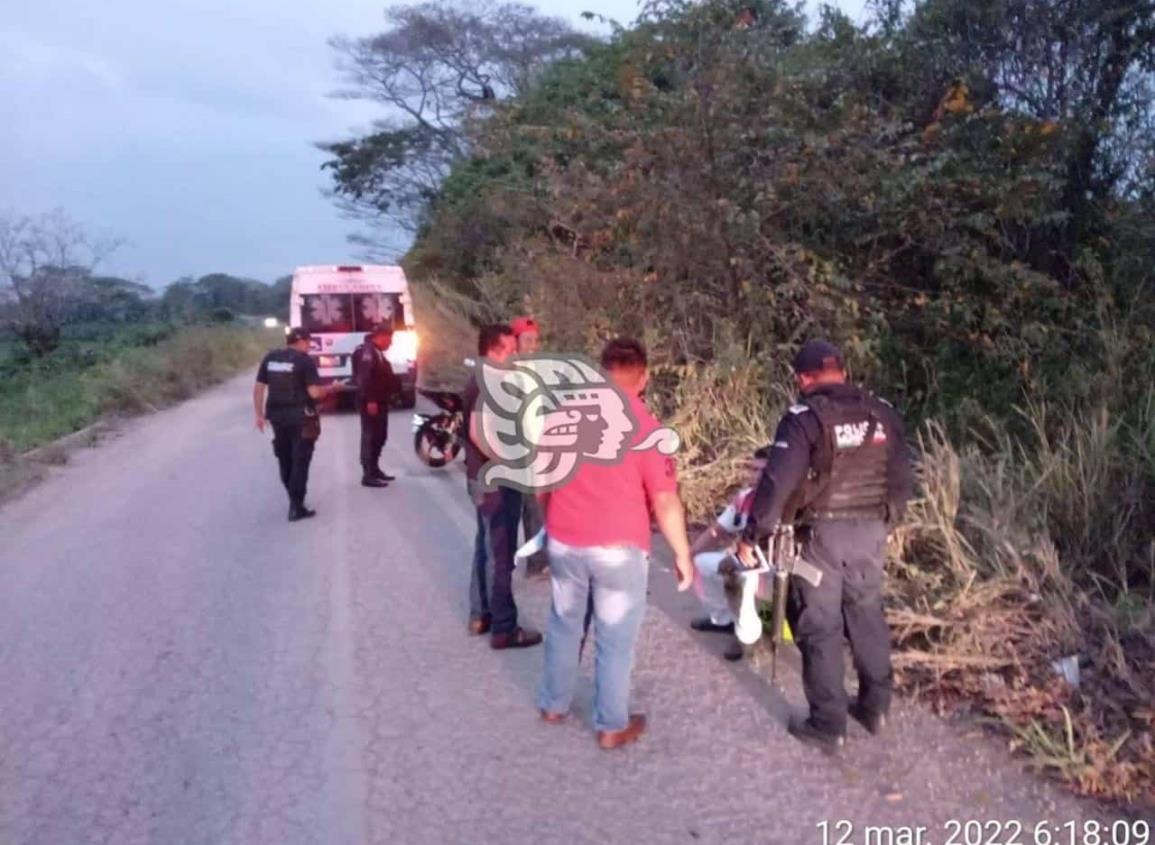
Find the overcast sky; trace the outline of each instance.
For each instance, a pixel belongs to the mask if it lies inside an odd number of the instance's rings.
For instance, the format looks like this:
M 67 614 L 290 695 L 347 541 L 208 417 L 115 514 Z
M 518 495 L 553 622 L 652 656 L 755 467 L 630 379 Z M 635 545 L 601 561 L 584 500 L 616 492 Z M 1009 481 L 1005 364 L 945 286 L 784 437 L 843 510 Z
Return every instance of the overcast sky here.
M 345 238 L 357 225 L 342 218 L 322 193 L 327 181 L 319 168 L 325 157 L 311 145 L 367 128 L 378 112 L 368 104 L 332 100 L 326 95 L 341 84 L 327 40 L 332 34 L 363 35 L 383 30 L 383 2 L 374 0 L 43 0 L 6 3 L 0 38 L 0 213 L 35 213 L 61 207 L 91 230 L 127 240 L 103 268 L 160 287 L 179 277 L 221 271 L 270 281 L 299 265 L 340 263 L 353 257 Z M 586 9 L 627 23 L 637 15 L 636 0 L 541 0 L 534 5 L 586 27 L 578 15 Z M 842 8 L 859 17 L 862 0 L 842 0 Z

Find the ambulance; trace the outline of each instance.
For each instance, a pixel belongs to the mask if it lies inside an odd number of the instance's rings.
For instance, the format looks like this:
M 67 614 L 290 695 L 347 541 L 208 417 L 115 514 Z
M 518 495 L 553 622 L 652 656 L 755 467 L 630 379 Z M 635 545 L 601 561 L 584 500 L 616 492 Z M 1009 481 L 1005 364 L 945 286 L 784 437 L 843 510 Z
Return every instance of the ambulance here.
M 323 383 L 350 380 L 344 391 L 349 395 L 356 389 L 352 382 L 352 353 L 364 340 L 366 333 L 377 323 L 389 323 L 394 327 L 393 343 L 386 355 L 402 385 L 400 400 L 402 408 L 414 408 L 416 394 L 418 341 L 408 283 L 402 267 L 378 265 L 341 265 L 337 266 L 306 266 L 297 268 L 292 277 L 289 328 L 305 328 L 311 335 L 309 354 L 314 357 Z

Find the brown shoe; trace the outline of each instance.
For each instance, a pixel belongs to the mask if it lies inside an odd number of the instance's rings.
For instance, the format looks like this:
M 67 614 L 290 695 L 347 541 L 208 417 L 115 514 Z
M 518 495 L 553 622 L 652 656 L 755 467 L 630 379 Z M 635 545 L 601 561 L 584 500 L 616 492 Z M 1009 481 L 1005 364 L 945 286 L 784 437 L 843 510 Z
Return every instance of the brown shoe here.
M 543 638 L 541 634 L 535 630 L 519 627 L 512 632 L 503 634 L 493 634 L 491 638 L 491 648 L 497 650 L 531 647 L 541 643 Z
M 556 713 L 542 709 L 539 711 L 541 719 L 546 722 L 552 724 L 558 724 L 564 722 L 568 717 L 568 713 Z
M 469 620 L 468 626 L 468 630 L 471 635 L 476 636 L 484 635 L 489 632 L 491 623 L 488 618 L 478 618 L 474 617 Z
M 598 731 L 597 736 L 598 745 L 603 749 L 611 750 L 628 744 L 638 740 L 645 730 L 646 726 L 646 717 L 641 714 L 635 714 L 630 716 L 629 722 L 626 728 L 618 731 Z

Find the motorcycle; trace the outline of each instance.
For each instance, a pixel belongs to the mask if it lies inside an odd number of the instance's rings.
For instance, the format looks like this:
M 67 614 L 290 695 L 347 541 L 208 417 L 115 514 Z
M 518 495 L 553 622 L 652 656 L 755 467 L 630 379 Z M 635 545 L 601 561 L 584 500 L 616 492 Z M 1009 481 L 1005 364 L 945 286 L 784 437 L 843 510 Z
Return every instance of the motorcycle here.
M 413 415 L 414 449 L 419 459 L 429 467 L 440 468 L 452 462 L 463 451 L 465 432 L 464 400 L 459 393 L 418 388 L 418 392 L 442 409 L 440 413 L 432 414 L 417 413 Z M 473 366 L 473 359 L 466 359 L 466 366 Z
M 435 403 L 443 412 L 432 414 L 416 413 L 413 418 L 415 452 L 421 461 L 432 468 L 440 468 L 452 462 L 464 447 L 464 411 L 462 398 L 459 394 L 447 391 L 436 391 L 419 388 L 418 392 Z

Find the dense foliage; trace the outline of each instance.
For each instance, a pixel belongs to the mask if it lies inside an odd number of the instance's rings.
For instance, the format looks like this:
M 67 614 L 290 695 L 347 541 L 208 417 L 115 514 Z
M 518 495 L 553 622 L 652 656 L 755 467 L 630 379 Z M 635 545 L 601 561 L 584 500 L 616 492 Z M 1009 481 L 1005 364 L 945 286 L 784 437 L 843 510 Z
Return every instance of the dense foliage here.
M 509 295 L 557 290 L 558 254 L 581 260 L 580 274 L 625 272 L 633 282 L 605 312 L 617 328 L 644 313 L 679 361 L 713 360 L 731 340 L 759 357 L 804 333 L 823 332 L 840 338 L 920 416 L 982 407 L 1003 414 L 1023 398 L 1023 388 L 1097 401 L 1096 385 L 1104 328 L 1140 330 L 1130 363 L 1143 373 L 1152 353 L 1139 328 L 1151 321 L 1145 288 L 1155 253 L 1151 159 L 1151 115 L 1152 22 L 1143 3 L 949 2 L 924 3 L 906 17 L 894 11 L 867 30 L 828 10 L 814 32 L 785 4 L 654 4 L 642 23 L 580 61 L 559 63 L 535 90 L 509 101 L 478 127 L 477 155 L 457 163 L 409 260 L 417 275 L 435 275 L 472 295 L 485 273 L 510 276 Z

